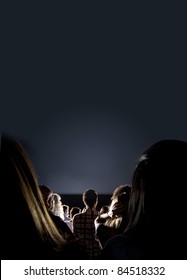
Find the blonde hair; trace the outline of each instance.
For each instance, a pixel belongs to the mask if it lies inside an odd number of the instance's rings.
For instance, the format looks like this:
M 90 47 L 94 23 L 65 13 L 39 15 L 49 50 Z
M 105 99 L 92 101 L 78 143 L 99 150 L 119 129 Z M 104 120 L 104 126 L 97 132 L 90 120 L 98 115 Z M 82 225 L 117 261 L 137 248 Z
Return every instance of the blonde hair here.
M 43 241 L 48 241 L 52 246 L 56 250 L 60 250 L 66 242 L 62 236 L 59 233 L 55 225 L 49 215 L 44 203 L 42 195 L 39 186 L 37 177 L 36 172 L 32 163 L 28 155 L 22 145 L 16 140 L 6 137 L 2 137 L 2 146 L 6 148 L 3 151 L 5 159 L 5 171 L 6 169 L 6 164 L 8 161 L 8 166 L 13 173 L 15 177 L 16 182 L 20 189 L 22 194 L 30 213 L 35 226 L 39 235 Z
M 121 226 L 123 219 L 123 217 L 121 216 L 117 216 L 119 217 L 112 218 L 108 218 L 105 223 L 106 226 L 109 227 L 117 229 Z
M 53 193 L 53 197 L 54 205 L 52 212 L 56 215 L 60 217 L 60 218 L 64 220 L 64 212 L 61 201 L 61 196 L 57 193 Z

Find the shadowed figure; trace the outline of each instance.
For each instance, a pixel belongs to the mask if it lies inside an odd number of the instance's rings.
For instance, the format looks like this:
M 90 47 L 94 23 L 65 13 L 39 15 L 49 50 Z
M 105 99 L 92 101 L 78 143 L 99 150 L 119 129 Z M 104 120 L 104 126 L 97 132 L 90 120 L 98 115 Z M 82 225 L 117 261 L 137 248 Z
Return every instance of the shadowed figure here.
M 9 205 L 6 209 L 6 211 L 1 211 L 2 216 L 1 217 L 1 259 L 68 259 L 84 259 L 86 255 L 80 253 L 83 251 L 79 249 L 79 245 L 75 242 L 66 241 L 64 237 L 59 232 L 49 214 L 46 207 L 39 187 L 38 180 L 35 169 L 26 151 L 21 143 L 17 140 L 6 135 L 1 135 L 1 142 L 0 160 L 1 168 L 1 193 L 3 198 L 9 198 Z
M 96 212 L 96 208 L 98 201 L 98 194 L 94 191 L 96 190 L 88 189 L 83 194 L 82 198 L 85 205 L 85 208 L 83 212 L 78 214 L 75 214 L 73 220 L 73 231 L 76 237 L 80 239 L 80 243 L 85 249 L 89 257 L 89 259 L 94 259 L 99 256 L 98 255 L 100 251 L 99 245 L 95 238 L 95 230 L 94 221 L 98 214 L 97 210 Z
M 105 213 L 101 214 L 95 219 L 96 239 L 97 239 L 99 243 L 101 248 L 105 245 L 108 239 L 123 232 L 125 229 L 127 225 L 128 219 L 128 207 L 130 194 L 131 190 L 131 186 L 127 184 L 125 185 L 121 185 L 116 188 L 113 193 L 111 199 L 111 203 L 108 207 L 108 209 Z
M 104 259 L 169 259 L 177 260 L 182 259 L 187 259 L 187 243 L 186 239 L 187 235 L 186 202 L 186 197 L 185 193 L 187 186 L 187 142 L 176 140 L 163 140 L 154 144 L 143 153 L 140 157 L 134 172 L 132 180 L 132 189 L 129 204 L 129 221 L 124 233 L 116 237 L 111 238 L 104 247 L 100 257 Z
M 70 229 L 60 216 L 56 215 L 55 210 L 56 205 L 55 200 L 56 194 L 54 194 L 52 190 L 47 186 L 43 185 L 40 185 L 40 188 L 43 198 L 45 204 L 47 209 L 50 216 L 57 228 L 60 234 L 67 240 L 75 240 L 75 237 Z M 63 211 L 63 208 L 62 209 Z

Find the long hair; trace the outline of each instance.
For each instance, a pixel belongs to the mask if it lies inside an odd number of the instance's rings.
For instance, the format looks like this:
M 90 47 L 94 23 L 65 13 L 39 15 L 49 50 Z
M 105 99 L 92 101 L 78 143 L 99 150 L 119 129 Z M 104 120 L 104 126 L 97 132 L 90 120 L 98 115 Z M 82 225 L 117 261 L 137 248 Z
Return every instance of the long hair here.
M 61 201 L 61 196 L 57 193 L 53 193 L 54 208 L 53 208 L 52 212 L 56 215 L 60 217 L 61 217 L 62 220 L 64 220 L 64 213 Z
M 49 243 L 54 250 L 60 250 L 66 242 L 59 233 L 56 227 L 50 217 L 46 208 L 40 191 L 37 177 L 35 169 L 26 151 L 20 142 L 7 136 L 3 135 L 1 138 L 1 163 L 3 179 L 3 193 L 9 195 L 10 204 L 9 208 L 4 215 L 6 215 L 4 221 L 6 225 L 5 232 L 5 236 L 7 230 L 7 238 L 14 238 L 14 234 L 18 238 L 28 238 L 28 245 L 36 235 L 40 237 L 41 241 L 49 245 Z M 13 247 L 16 240 L 9 240 Z M 13 234 L 10 232 L 12 229 L 13 224 Z M 10 222 L 6 220 L 10 218 Z M 23 236 L 26 232 L 27 236 Z
M 176 140 L 163 140 L 154 144 L 141 155 L 134 172 L 132 180 L 132 189 L 129 204 L 129 222 L 125 231 L 126 232 L 135 232 L 138 228 L 151 233 L 151 234 L 161 232 L 167 236 L 168 232 L 174 235 L 178 230 L 177 224 L 183 227 L 184 223 L 184 217 L 186 210 L 186 199 L 184 195 L 184 192 L 187 186 L 187 178 L 186 174 L 187 170 L 187 142 Z
M 120 231 L 123 231 L 125 228 L 127 224 L 128 218 L 128 206 L 131 188 L 130 185 L 121 185 L 115 189 L 111 198 L 112 202 L 111 206 L 109 206 L 109 212 L 111 207 L 116 205 L 118 208 L 120 205 L 120 210 L 117 215 L 116 215 L 113 217 L 108 217 L 105 223 L 106 226 L 117 229 L 120 229 Z

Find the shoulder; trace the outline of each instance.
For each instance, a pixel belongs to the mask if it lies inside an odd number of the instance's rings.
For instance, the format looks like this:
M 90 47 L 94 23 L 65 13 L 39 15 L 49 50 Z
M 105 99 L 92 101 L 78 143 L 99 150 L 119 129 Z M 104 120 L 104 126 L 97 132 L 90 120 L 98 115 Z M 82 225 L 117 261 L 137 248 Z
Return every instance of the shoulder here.
M 121 235 L 118 235 L 109 239 L 108 243 L 107 241 L 109 247 L 109 245 L 114 245 L 119 246 L 128 244 L 131 239 L 132 238 L 123 234 L 119 234 Z
M 83 213 L 78 213 L 74 215 L 73 220 L 75 220 L 79 219 L 84 216 Z
M 130 250 L 131 252 L 131 244 L 133 243 L 132 238 L 126 235 L 122 234 L 111 238 L 107 241 L 103 249 L 102 250 L 100 257 L 102 259 L 131 259 L 129 252 Z
M 55 224 L 59 224 L 63 225 L 66 223 L 61 219 L 63 218 L 59 218 L 61 217 L 55 215 L 52 213 L 50 213 L 50 216 L 53 221 Z

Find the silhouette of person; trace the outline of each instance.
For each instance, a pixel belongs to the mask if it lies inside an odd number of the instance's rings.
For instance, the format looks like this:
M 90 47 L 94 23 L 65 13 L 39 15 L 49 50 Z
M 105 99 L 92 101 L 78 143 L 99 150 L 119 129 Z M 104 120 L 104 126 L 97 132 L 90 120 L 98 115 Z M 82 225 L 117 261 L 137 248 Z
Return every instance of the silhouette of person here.
M 147 149 L 140 157 L 134 172 L 132 180 L 132 189 L 129 204 L 129 221 L 124 233 L 109 240 L 104 247 L 100 256 L 103 259 L 164 259 L 171 260 L 187 259 L 187 245 L 186 238 L 187 234 L 186 219 L 186 196 L 184 195 L 187 185 L 187 141 L 170 140 L 162 140 L 157 142 Z

